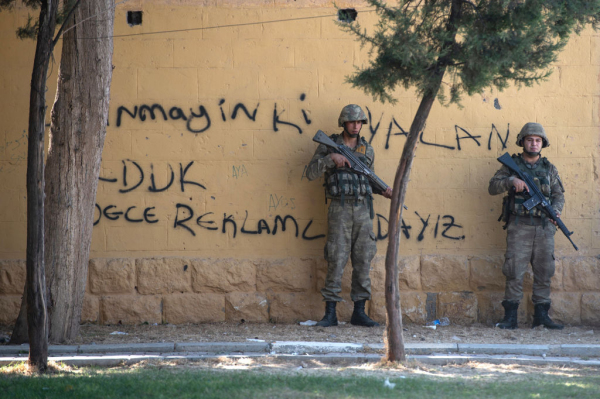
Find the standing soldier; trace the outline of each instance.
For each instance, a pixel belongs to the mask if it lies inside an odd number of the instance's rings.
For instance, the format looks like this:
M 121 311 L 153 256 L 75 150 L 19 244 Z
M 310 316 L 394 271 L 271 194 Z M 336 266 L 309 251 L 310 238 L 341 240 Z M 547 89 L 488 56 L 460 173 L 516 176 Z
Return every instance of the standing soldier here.
M 556 231 L 555 222 L 549 218 L 537 207 L 529 211 L 522 204 L 527 198 L 523 195 L 528 189 L 524 181 L 513 175 L 505 165 L 490 179 L 488 191 L 493 196 L 509 191 L 503 202 L 503 218 L 507 232 L 507 248 L 502 272 L 506 277 L 505 295 L 502 304 L 505 310 L 504 319 L 496 326 L 503 329 L 517 329 L 517 312 L 519 303 L 523 296 L 523 278 L 529 263 L 531 263 L 534 275 L 532 299 L 534 306 L 534 315 L 532 328 L 542 325 L 550 329 L 563 329 L 562 325 L 553 322 L 548 315 L 551 303 L 550 296 L 551 278 L 555 273 L 554 236 Z M 541 149 L 550 146 L 542 125 L 535 123 L 526 123 L 517 137 L 517 145 L 523 148 L 523 153 L 511 156 L 522 172 L 531 176 L 559 216 L 564 206 L 564 189 L 556 167 L 540 155 Z
M 337 325 L 336 304 L 343 299 L 340 297 L 342 273 L 350 255 L 353 267 L 351 297 L 355 305 L 350 324 L 370 327 L 379 325 L 365 314 L 365 301 L 371 299 L 370 264 L 376 252 L 375 236 L 372 227 L 374 215 L 373 211 L 372 194 L 376 193 L 391 199 L 392 189 L 388 188 L 385 192 L 375 192 L 367 178 L 354 172 L 347 158 L 340 154 L 333 152 L 324 145 L 320 143 L 308 166 L 306 174 L 309 180 L 314 180 L 325 174 L 325 191 L 326 199 L 330 199 L 328 214 L 328 230 L 325 257 L 328 263 L 328 268 L 325 286 L 321 291 L 326 304 L 325 316 L 316 326 L 328 327 Z M 338 120 L 339 127 L 343 127 L 343 134 L 334 134 L 329 137 L 335 142 L 349 147 L 363 163 L 373 170 L 374 152 L 370 144 L 359 134 L 362 126 L 367 123 L 367 117 L 358 105 L 351 104 L 344 107 Z

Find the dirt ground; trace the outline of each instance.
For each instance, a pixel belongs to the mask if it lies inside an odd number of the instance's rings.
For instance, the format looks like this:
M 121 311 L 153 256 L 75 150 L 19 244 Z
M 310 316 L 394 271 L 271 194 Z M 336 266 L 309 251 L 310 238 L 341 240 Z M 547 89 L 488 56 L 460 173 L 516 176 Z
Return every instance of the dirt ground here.
M 103 326 L 91 324 L 82 325 L 79 336 L 71 344 L 157 343 L 162 342 L 243 342 L 248 340 L 281 341 L 346 342 L 349 343 L 383 343 L 385 328 L 381 327 L 368 328 L 352 326 L 348 323 L 333 327 L 326 328 L 288 324 L 254 323 L 229 323 L 223 322 L 192 325 L 111 325 Z M 452 325 L 438 328 L 433 330 L 420 325 L 405 325 L 403 335 L 405 343 L 494 343 L 517 344 L 600 344 L 600 332 L 598 328 L 588 327 L 566 327 L 560 331 L 547 330 L 541 327 L 533 329 L 526 325 L 516 330 L 502 330 L 488 326 L 476 325 L 468 327 Z M 0 326 L 0 337 L 10 337 L 12 326 Z
M 117 369 L 146 368 L 208 370 L 227 372 L 233 370 L 280 375 L 313 375 L 334 374 L 338 376 L 370 376 L 382 378 L 382 384 L 386 377 L 399 384 L 402 378 L 423 377 L 435 380 L 444 380 L 457 378 L 503 382 L 552 376 L 563 377 L 597 377 L 598 367 L 547 365 L 543 366 L 510 364 L 501 365 L 478 362 L 472 362 L 462 365 L 435 366 L 422 364 L 417 361 L 411 360 L 403 364 L 374 363 L 360 364 L 339 362 L 334 364 L 321 363 L 317 360 L 284 360 L 267 356 L 260 358 L 229 358 L 225 357 L 192 362 L 184 359 L 173 361 L 146 361 L 129 366 L 118 366 Z M 269 341 L 316 341 L 370 343 L 383 343 L 384 327 L 366 328 L 344 324 L 337 327 L 324 328 L 284 324 L 256 323 L 210 323 L 197 325 L 140 325 L 132 326 L 118 325 L 102 326 L 90 324 L 81 326 L 80 335 L 72 344 L 142 343 L 155 342 L 216 342 L 230 341 L 241 342 L 258 339 Z M 406 343 L 501 343 L 524 344 L 600 344 L 600 332 L 590 327 L 566 327 L 561 331 L 551 331 L 540 328 L 532 329 L 527 326 L 511 331 L 478 325 L 467 327 L 449 325 L 433 330 L 417 325 L 407 325 L 403 334 Z M 0 326 L 0 337 L 8 337 L 13 329 L 9 326 Z M 62 364 L 52 364 L 58 369 L 67 372 L 76 370 Z M 15 370 L 26 374 L 30 372 Z

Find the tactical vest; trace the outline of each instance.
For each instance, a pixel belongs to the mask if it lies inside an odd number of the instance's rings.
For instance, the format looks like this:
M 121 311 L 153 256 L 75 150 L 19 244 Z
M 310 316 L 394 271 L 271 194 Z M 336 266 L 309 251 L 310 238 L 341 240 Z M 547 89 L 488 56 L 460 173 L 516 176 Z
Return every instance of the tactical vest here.
M 551 203 L 550 168 L 551 164 L 545 157 L 541 158 L 534 167 L 529 167 L 520 155 L 513 155 L 512 158 L 518 166 L 522 173 L 527 174 L 532 177 L 534 181 L 548 202 Z M 514 195 L 510 195 L 505 197 L 503 202 L 504 206 L 508 206 L 509 213 L 517 216 L 517 219 L 522 216 L 536 217 L 540 217 L 544 214 L 540 208 L 536 207 L 529 211 L 522 205 L 529 197 L 524 196 L 523 193 L 514 193 Z
M 325 176 L 325 182 L 326 190 L 330 197 L 338 198 L 342 200 L 354 198 L 355 199 L 372 196 L 372 189 L 369 181 L 365 176 L 354 172 L 349 168 L 337 168 Z M 372 160 L 367 159 L 366 155 L 361 155 L 360 147 L 364 146 L 366 154 L 367 143 L 361 136 L 361 141 L 355 151 L 355 155 L 366 165 L 370 167 Z M 338 136 L 333 134 L 331 137 L 335 142 Z
M 372 190 L 368 180 L 365 176 L 354 173 L 348 168 L 341 168 L 329 175 L 326 182 L 327 190 L 331 197 L 345 197 L 345 199 L 353 197 L 364 197 L 372 194 Z

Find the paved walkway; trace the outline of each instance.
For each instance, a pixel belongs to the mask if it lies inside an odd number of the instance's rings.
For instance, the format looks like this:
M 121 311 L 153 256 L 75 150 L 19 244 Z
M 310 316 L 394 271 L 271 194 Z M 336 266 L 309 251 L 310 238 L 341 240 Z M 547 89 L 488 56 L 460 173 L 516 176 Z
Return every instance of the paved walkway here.
M 49 350 L 49 360 L 75 366 L 115 366 L 121 364 L 132 364 L 145 360 L 170 360 L 185 359 L 193 361 L 226 357 L 235 358 L 271 356 L 279 359 L 308 360 L 312 359 L 327 363 L 344 361 L 357 363 L 376 362 L 381 359 L 384 348 L 383 344 L 370 344 L 286 341 L 267 342 L 260 340 L 249 340 L 245 342 L 206 342 L 127 344 L 79 345 L 50 345 Z M 500 364 L 555 365 L 575 365 L 600 367 L 600 345 L 567 344 L 563 345 L 524 345 L 508 344 L 414 343 L 405 345 L 408 358 L 427 364 L 443 365 L 448 364 L 462 364 L 472 361 Z M 29 345 L 0 345 L 0 366 L 27 360 Z

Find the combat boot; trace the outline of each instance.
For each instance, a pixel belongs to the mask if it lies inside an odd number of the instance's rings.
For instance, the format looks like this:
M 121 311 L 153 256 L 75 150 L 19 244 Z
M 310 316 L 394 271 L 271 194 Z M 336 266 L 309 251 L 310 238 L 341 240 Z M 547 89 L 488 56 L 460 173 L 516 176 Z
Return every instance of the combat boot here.
M 326 307 L 325 314 L 321 321 L 316 324 L 316 326 L 324 327 L 337 326 L 338 322 L 336 314 L 336 306 L 337 302 L 333 301 L 326 301 Z
M 517 329 L 518 327 L 517 317 L 519 302 L 514 302 L 505 300 L 501 302 L 505 310 L 505 314 L 504 319 L 500 322 L 496 324 L 496 327 L 503 329 Z
M 379 324 L 368 317 L 365 312 L 365 304 L 366 300 L 362 300 L 354 302 L 354 308 L 353 313 L 351 317 L 351 324 L 353 325 L 369 327 L 379 326 Z
M 554 329 L 561 330 L 565 327 L 552 321 L 548 315 L 548 312 L 550 308 L 550 303 L 542 303 L 534 305 L 534 314 L 532 328 L 542 325 L 549 329 Z

